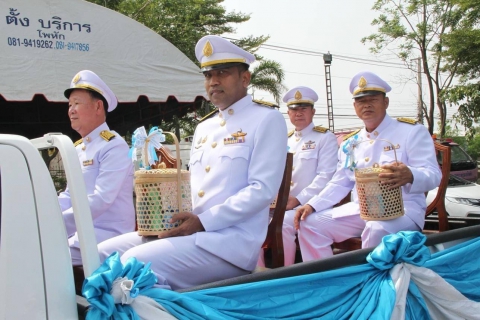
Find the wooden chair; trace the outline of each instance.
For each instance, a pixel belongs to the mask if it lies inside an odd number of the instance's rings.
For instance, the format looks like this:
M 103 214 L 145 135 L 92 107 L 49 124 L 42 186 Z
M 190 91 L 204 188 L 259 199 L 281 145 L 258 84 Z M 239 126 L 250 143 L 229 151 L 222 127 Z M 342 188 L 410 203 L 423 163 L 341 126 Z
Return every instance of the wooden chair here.
M 160 162 L 166 163 L 165 164 L 167 169 L 168 168 L 177 168 L 177 162 L 170 149 L 169 149 L 165 146 L 161 146 L 163 147 L 159 149 L 155 149 L 157 156 L 160 160 Z M 154 164 L 156 165 L 152 165 L 152 168 L 156 169 L 158 165 L 159 164 Z
M 442 172 L 442 178 L 439 185 L 436 197 L 434 199 L 428 206 L 426 210 L 426 217 L 434 212 L 438 212 L 438 230 L 423 230 L 423 234 L 427 234 L 445 231 L 449 230 L 448 221 L 448 215 L 445 206 L 444 200 L 450 174 L 451 156 L 451 151 L 449 146 L 445 146 L 439 143 L 435 142 L 434 145 L 437 155 L 441 152 L 443 161 L 441 166 Z M 334 243 L 333 246 L 334 252 L 343 252 L 361 249 L 362 242 L 360 237 L 354 237 L 339 243 Z
M 438 216 L 438 231 L 440 232 L 449 230 L 448 215 L 445 206 L 445 196 L 448 185 L 450 175 L 451 161 L 451 150 L 449 146 L 446 146 L 436 142 L 434 142 L 436 153 L 442 155 L 442 165 L 441 163 L 442 178 L 440 184 L 438 188 L 437 194 L 433 201 L 429 204 L 426 210 L 426 216 L 430 216 L 433 212 L 437 212 Z M 424 233 L 431 233 L 431 230 L 424 230 Z
M 262 248 L 264 251 L 269 250 L 271 251 L 271 265 L 268 267 L 275 268 L 284 266 L 284 256 L 282 230 L 283 222 L 290 189 L 293 161 L 293 153 L 287 153 L 286 163 L 283 176 L 282 182 L 279 189 L 275 208 L 270 210 L 273 211 L 273 215 L 268 227 L 267 235 Z

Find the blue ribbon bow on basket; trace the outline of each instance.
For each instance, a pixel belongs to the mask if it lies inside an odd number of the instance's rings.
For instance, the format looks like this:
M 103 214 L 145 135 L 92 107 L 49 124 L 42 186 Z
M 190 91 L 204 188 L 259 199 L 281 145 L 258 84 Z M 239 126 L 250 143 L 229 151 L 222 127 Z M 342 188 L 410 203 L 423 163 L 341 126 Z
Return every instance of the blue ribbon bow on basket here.
M 158 158 L 154 148 L 158 149 L 162 147 L 161 142 L 165 142 L 165 136 L 162 130 L 157 127 L 152 127 L 147 135 L 144 127 L 142 126 L 135 130 L 132 136 L 132 147 L 130 150 L 129 155 L 132 160 L 132 162 L 137 160 L 137 149 L 141 149 L 142 159 L 140 164 L 140 168 L 150 169 L 150 166 L 154 164 L 158 159 Z
M 343 145 L 342 150 L 346 155 L 346 159 L 345 161 L 344 168 L 349 168 L 352 172 L 355 168 L 357 163 L 355 160 L 354 153 L 354 149 L 358 144 L 359 143 L 358 138 L 358 134 L 355 134 L 355 135 L 347 140 Z

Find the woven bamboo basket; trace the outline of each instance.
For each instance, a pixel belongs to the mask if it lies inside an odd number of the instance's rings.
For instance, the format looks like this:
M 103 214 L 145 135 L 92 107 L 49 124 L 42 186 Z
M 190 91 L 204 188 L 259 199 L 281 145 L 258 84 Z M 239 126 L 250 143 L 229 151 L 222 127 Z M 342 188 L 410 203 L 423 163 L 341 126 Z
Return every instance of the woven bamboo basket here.
M 402 193 L 400 187 L 392 189 L 388 189 L 391 184 L 381 184 L 379 178 L 379 173 L 384 173 L 391 172 L 391 170 L 383 169 L 377 164 L 372 167 L 359 169 L 355 169 L 356 188 L 360 207 L 360 217 L 364 220 L 389 220 L 397 218 L 404 215 L 404 210 Z M 382 140 L 392 144 L 396 163 L 397 159 L 395 148 L 390 141 L 383 139 L 377 139 L 374 141 Z M 367 141 L 363 141 L 359 143 L 366 142 Z
M 136 213 L 138 234 L 144 236 L 150 236 L 157 235 L 161 232 L 178 226 L 181 223 L 171 223 L 169 222 L 173 215 L 180 212 L 192 212 L 190 185 L 190 176 L 189 172 L 180 168 L 180 149 L 178 140 L 175 135 L 169 132 L 163 132 L 169 134 L 173 137 L 176 147 L 176 153 L 177 169 L 157 169 L 149 170 L 141 169 L 135 172 Z M 144 147 L 144 154 L 147 154 L 148 140 L 147 140 Z

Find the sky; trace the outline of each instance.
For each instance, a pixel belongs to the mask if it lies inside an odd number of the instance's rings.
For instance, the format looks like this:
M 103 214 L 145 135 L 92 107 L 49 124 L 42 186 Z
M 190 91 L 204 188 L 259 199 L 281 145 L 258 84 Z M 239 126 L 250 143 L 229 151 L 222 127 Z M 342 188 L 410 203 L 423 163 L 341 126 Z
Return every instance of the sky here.
M 361 39 L 377 31 L 376 27 L 371 25 L 372 20 L 378 17 L 379 13 L 371 9 L 375 1 L 370 0 L 226 0 L 221 4 L 229 11 L 251 14 L 250 20 L 235 26 L 237 32 L 223 36 L 236 39 L 251 35 L 256 36 L 267 35 L 271 38 L 256 52 L 266 59 L 275 60 L 281 64 L 285 72 L 285 86 L 289 89 L 298 86 L 308 86 L 317 92 L 319 99 L 315 105 L 316 111 L 314 124 L 328 127 L 325 71 L 323 53 L 331 52 L 333 60 L 330 68 L 335 131 L 362 126 L 362 122 L 355 115 L 349 86 L 351 78 L 358 72 L 369 71 L 376 73 L 392 87 L 392 91 L 388 94 L 390 98 L 390 105 L 387 111 L 392 117 L 407 117 L 416 118 L 418 102 L 418 86 L 416 81 L 417 73 L 407 68 L 391 51 L 386 50 L 377 56 L 368 51 L 372 44 L 362 44 Z M 256 91 L 253 98 L 274 102 L 273 97 L 269 93 Z M 280 110 L 286 114 L 286 104 L 282 102 Z M 287 121 L 289 128 L 294 127 Z M 416 61 L 411 62 L 416 65 Z

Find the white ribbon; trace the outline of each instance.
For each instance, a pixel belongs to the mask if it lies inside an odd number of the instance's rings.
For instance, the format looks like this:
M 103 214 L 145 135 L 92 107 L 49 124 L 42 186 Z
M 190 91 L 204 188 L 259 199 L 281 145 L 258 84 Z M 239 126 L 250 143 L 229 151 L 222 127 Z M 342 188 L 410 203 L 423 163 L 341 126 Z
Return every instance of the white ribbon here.
M 165 135 L 162 135 L 163 131 L 157 127 L 152 127 L 152 128 L 147 136 L 146 129 L 142 126 L 135 130 L 132 136 L 132 148 L 135 152 L 132 152 L 132 161 L 136 160 L 136 150 L 140 149 L 142 156 L 144 165 L 150 165 L 154 164 L 157 159 L 155 148 L 160 149 L 162 146 L 161 142 L 165 142 Z M 145 144 L 149 144 L 147 150 L 147 154 L 143 154 L 142 150 Z
M 406 298 L 410 281 L 411 278 L 422 294 L 432 320 L 436 320 L 447 319 L 451 320 L 470 319 L 480 319 L 480 303 L 468 299 L 440 276 L 428 268 L 420 267 L 405 263 L 401 263 L 396 265 L 390 270 L 390 274 L 395 285 L 396 293 L 396 301 L 394 309 L 392 313 L 391 319 L 405 319 L 405 314 Z
M 134 298 L 131 295 L 131 291 L 134 286 L 134 281 L 126 278 L 119 278 L 113 281 L 111 292 L 110 292 L 116 304 L 122 303 L 123 304 L 129 304 L 142 320 L 148 320 L 152 319 L 167 320 L 178 319 L 173 316 L 161 305 L 154 300 L 144 295 L 139 295 Z

